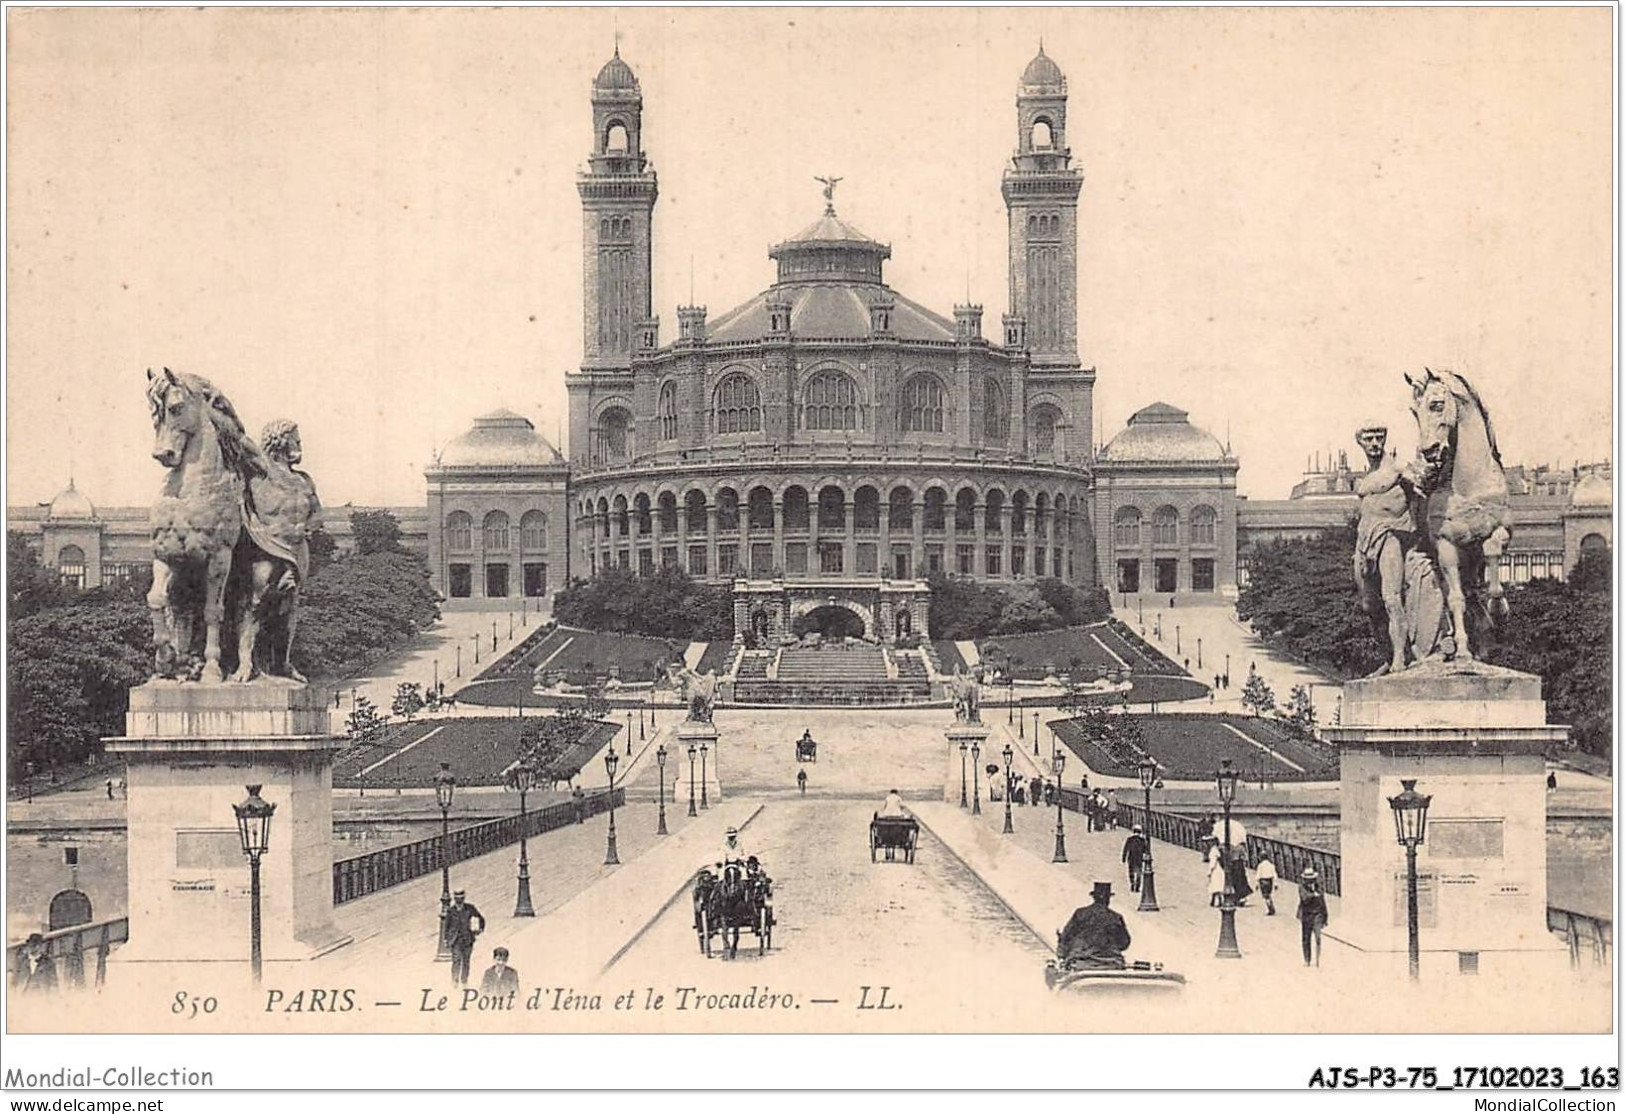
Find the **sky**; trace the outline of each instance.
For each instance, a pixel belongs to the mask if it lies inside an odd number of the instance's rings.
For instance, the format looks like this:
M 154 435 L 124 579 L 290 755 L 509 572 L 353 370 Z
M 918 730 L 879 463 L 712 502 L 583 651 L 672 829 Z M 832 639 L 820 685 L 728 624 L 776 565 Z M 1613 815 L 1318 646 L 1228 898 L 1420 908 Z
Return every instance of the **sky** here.
M 422 504 L 431 454 L 483 412 L 507 405 L 562 442 L 565 373 L 581 359 L 581 214 L 574 180 L 591 148 L 590 82 L 617 42 L 643 86 L 645 147 L 659 175 L 653 300 L 667 341 L 690 294 L 715 317 L 772 283 L 767 249 L 820 214 L 818 175 L 838 175 L 840 216 L 893 247 L 888 284 L 944 314 L 970 294 L 994 327 L 1008 304 L 1001 174 L 1015 145 L 1016 81 L 1040 42 L 1069 78 L 1068 142 L 1085 179 L 1079 207 L 1079 355 L 1097 370 L 1098 423 L 1108 439 L 1137 408 L 1167 400 L 1234 447 L 1242 494 L 1283 498 L 1311 455 L 1354 449 L 1352 431 L 1372 414 L 1389 420 L 1400 448 L 1415 442 L 1402 373 L 1425 365 L 1460 370 L 1486 399 L 1507 464 L 1604 459 L 1613 444 L 1611 18 L 1609 9 L 459 9 L 8 10 L 7 503 L 47 501 L 70 477 L 99 505 L 148 503 L 161 483 L 143 392 L 147 367 L 202 373 L 223 387 L 253 431 L 277 416 L 295 418 L 325 503 Z

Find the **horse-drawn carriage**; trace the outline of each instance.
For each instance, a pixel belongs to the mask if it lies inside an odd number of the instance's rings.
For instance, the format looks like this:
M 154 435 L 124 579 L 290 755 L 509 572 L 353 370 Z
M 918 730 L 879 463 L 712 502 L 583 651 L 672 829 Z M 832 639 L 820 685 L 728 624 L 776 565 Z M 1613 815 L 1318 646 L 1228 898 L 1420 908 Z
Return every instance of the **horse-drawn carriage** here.
M 736 862 L 725 863 L 720 876 L 708 869 L 700 871 L 693 890 L 694 924 L 702 953 L 709 958 L 712 954 L 712 938 L 720 935 L 722 947 L 730 959 L 737 954 L 741 930 L 748 929 L 756 936 L 759 955 L 771 948 L 772 928 L 775 922 L 771 881 L 765 873 Z
M 808 732 L 804 732 L 803 736 L 796 742 L 795 747 L 796 761 L 801 762 L 808 762 L 817 763 L 817 745 Z
M 877 852 L 884 850 L 886 861 L 895 861 L 896 851 L 904 851 L 904 862 L 913 864 L 920 826 L 918 820 L 911 816 L 882 816 L 878 812 L 873 815 L 870 827 L 871 862 L 877 861 Z

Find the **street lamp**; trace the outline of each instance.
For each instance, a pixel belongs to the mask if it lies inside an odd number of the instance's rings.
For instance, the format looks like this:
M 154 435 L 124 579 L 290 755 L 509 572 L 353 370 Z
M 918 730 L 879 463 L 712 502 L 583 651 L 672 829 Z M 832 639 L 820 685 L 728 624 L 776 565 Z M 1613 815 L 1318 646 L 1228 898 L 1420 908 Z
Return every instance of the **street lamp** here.
M 517 896 L 514 917 L 534 917 L 535 913 L 532 902 L 528 861 L 527 834 L 528 819 L 527 806 L 527 794 L 535 785 L 535 770 L 527 756 L 517 764 L 511 776 L 512 785 L 520 794 L 520 848 L 518 865 Z
M 1202 639 L 1199 635 L 1197 639 L 1197 666 L 1200 670 L 1203 664 L 1202 659 Z
M 1040 722 L 1041 715 L 1040 711 L 1035 710 L 1033 714 L 1034 724 L 1034 731 L 1033 740 L 1036 747 L 1040 733 Z
M 1419 979 L 1419 925 L 1416 850 L 1424 841 L 1427 815 L 1432 796 L 1415 792 L 1416 779 L 1402 779 L 1402 792 L 1388 801 L 1394 815 L 1398 842 L 1406 848 L 1407 873 L 1408 950 L 1410 978 L 1414 981 Z
M 1011 801 L 1013 785 L 1012 778 L 1012 773 L 1014 752 L 1011 746 L 1006 745 L 1003 751 L 1006 784 L 1003 834 L 1013 834 L 1012 812 Z
M 1151 831 L 1151 790 L 1157 778 L 1158 766 L 1154 760 L 1148 757 L 1136 767 L 1144 793 L 1144 816 L 1142 834 L 1145 840 L 1145 850 L 1141 874 L 1141 899 L 1138 908 L 1139 913 L 1160 911 L 1155 892 Z
M 249 796 L 242 804 L 233 806 L 236 817 L 243 852 L 249 861 L 251 874 L 251 966 L 255 987 L 260 986 L 262 973 L 262 954 L 260 858 L 267 849 L 270 823 L 276 806 L 263 800 L 259 794 L 261 784 L 246 785 Z
M 961 795 L 960 808 L 968 808 L 967 781 L 967 766 L 968 743 L 962 740 L 959 745 L 961 756 Z
M 1219 942 L 1215 953 L 1217 958 L 1238 959 L 1242 957 L 1236 935 L 1235 920 L 1235 891 L 1231 882 L 1230 866 L 1232 853 L 1231 836 L 1231 810 L 1239 776 L 1230 759 L 1224 759 L 1216 776 L 1217 789 L 1224 811 L 1224 849 L 1221 867 L 1224 871 L 1225 877 L 1221 900 L 1221 925 Z
M 981 815 L 979 789 L 979 765 L 980 747 L 978 742 L 973 741 L 970 748 L 972 781 L 972 815 Z
M 695 762 L 698 748 L 693 744 L 688 744 L 687 751 L 690 767 L 690 776 L 688 780 L 688 802 L 687 817 L 697 817 L 694 787 L 695 783 Z
M 1062 778 L 1065 762 L 1065 754 L 1057 749 L 1052 758 L 1052 764 L 1056 785 L 1055 791 L 1057 812 L 1056 837 L 1052 863 L 1068 863 L 1065 845 L 1064 820 L 1063 815 Z
M 1176 624 L 1175 632 L 1176 634 L 1176 654 L 1180 654 L 1181 650 L 1180 637 L 1181 629 L 1180 625 Z
M 709 809 L 707 791 L 707 775 L 706 768 L 708 748 L 708 744 L 702 741 L 699 747 L 701 764 L 700 785 L 700 809 Z
M 657 747 L 656 756 L 659 775 L 659 806 L 657 835 L 668 835 L 664 798 L 664 771 L 668 753 L 663 743 Z
M 609 818 L 606 855 L 603 865 L 620 865 L 617 852 L 615 816 L 615 775 L 619 760 L 612 747 L 605 755 L 605 764 L 609 779 Z
M 435 961 L 450 961 L 451 955 L 447 933 L 451 900 L 449 881 L 449 812 L 453 799 L 456 781 L 450 770 L 449 762 L 442 762 L 440 770 L 434 777 L 436 800 L 442 814 L 442 835 L 439 851 L 442 870 L 442 892 L 440 900 L 440 930 Z

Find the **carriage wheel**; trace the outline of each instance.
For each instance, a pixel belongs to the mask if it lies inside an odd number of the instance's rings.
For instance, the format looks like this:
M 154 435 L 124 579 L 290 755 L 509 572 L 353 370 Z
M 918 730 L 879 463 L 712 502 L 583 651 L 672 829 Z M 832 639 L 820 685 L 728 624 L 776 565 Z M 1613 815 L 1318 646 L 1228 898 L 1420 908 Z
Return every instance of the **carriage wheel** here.
M 712 954 L 710 945 L 711 933 L 707 912 L 702 908 L 699 915 L 700 921 L 698 931 L 700 939 L 700 945 L 703 955 L 709 958 Z
M 759 912 L 757 933 L 758 937 L 758 955 L 765 955 L 769 945 L 770 933 L 770 912 L 765 905 Z
M 877 841 L 876 837 L 872 831 L 871 836 L 871 862 L 874 863 L 877 857 L 876 855 Z

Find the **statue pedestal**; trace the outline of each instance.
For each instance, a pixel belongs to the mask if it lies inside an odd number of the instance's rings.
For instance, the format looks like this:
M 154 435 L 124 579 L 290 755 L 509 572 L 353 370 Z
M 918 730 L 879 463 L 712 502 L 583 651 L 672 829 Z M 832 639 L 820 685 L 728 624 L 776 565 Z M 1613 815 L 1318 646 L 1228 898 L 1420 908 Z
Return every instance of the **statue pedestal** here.
M 691 746 L 697 749 L 703 744 L 707 749 L 703 775 L 706 800 L 712 804 L 722 801 L 723 793 L 718 774 L 720 754 L 719 740 L 720 734 L 713 723 L 685 720 L 676 728 L 677 752 L 675 756 L 679 769 L 678 780 L 673 784 L 674 799 L 678 799 L 686 805 L 688 782 L 687 750 Z M 700 797 L 701 764 L 696 756 L 694 768 L 696 800 Z
M 106 750 L 127 760 L 128 872 L 130 943 L 116 954 L 121 961 L 247 961 L 250 949 L 250 867 L 242 850 L 233 807 L 247 797 L 246 785 L 262 784 L 261 796 L 276 807 L 261 868 L 262 948 L 266 964 L 309 959 L 350 942 L 332 923 L 332 758 L 344 741 L 329 734 L 327 700 L 303 684 L 267 679 L 242 686 L 152 681 L 131 690 L 126 735 L 106 740 Z
M 984 772 L 973 772 L 973 765 L 979 771 L 990 761 L 996 761 L 1002 766 L 1002 755 L 990 760 L 987 742 L 992 730 L 982 723 L 956 722 L 944 732 L 949 744 L 949 776 L 945 785 L 944 800 L 952 804 L 959 803 L 961 788 L 961 744 L 967 748 L 963 764 L 965 785 L 972 788 L 979 786 L 980 796 L 985 805 L 988 800 L 987 776 Z M 973 763 L 967 751 L 972 745 L 979 749 L 979 758 Z
M 1538 677 L 1486 664 L 1426 662 L 1400 674 L 1352 682 L 1344 686 L 1341 723 L 1323 732 L 1341 751 L 1341 896 L 1339 916 L 1326 931 L 1366 951 L 1405 953 L 1408 947 L 1407 868 L 1388 798 L 1401 793 L 1401 779 L 1417 779 L 1416 791 L 1432 798 L 1424 841 L 1417 854 L 1419 925 L 1424 968 L 1460 954 L 1550 950 L 1554 945 L 1546 926 L 1546 830 L 1545 749 L 1567 737 L 1566 727 L 1547 725 Z

